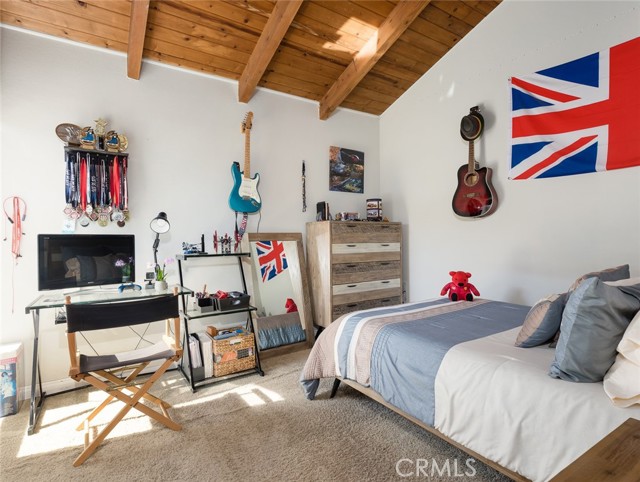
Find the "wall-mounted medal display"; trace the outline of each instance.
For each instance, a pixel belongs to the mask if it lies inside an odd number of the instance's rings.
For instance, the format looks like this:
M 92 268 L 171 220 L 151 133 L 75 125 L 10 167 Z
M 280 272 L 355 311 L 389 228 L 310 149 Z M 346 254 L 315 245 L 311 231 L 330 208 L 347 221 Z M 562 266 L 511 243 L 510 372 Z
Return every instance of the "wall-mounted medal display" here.
M 61 124 L 56 127 L 56 134 L 65 144 L 65 197 L 66 205 L 64 213 L 73 225 L 76 221 L 83 227 L 89 226 L 93 221 L 104 227 L 111 222 L 116 222 L 118 226 L 123 227 L 129 218 L 127 173 L 128 169 L 128 155 L 125 151 L 128 146 L 127 138 L 113 130 L 106 131 L 107 121 L 98 117 L 95 127 L 79 127 L 70 123 Z
M 85 227 L 97 221 L 100 226 L 107 226 L 111 220 L 123 228 L 129 216 L 127 180 L 128 162 L 128 153 L 110 153 L 72 147 L 65 147 L 65 154 L 66 169 L 65 174 L 65 197 L 66 205 L 64 212 L 69 219 L 78 221 L 81 226 Z

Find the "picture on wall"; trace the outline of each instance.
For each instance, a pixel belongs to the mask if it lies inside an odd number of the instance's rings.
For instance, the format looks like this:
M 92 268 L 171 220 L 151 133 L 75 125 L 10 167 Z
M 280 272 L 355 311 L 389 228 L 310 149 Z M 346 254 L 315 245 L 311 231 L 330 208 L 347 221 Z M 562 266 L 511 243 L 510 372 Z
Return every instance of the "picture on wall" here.
M 329 155 L 330 171 L 329 185 L 331 191 L 337 191 L 355 193 L 364 193 L 364 152 L 335 146 L 331 146 Z

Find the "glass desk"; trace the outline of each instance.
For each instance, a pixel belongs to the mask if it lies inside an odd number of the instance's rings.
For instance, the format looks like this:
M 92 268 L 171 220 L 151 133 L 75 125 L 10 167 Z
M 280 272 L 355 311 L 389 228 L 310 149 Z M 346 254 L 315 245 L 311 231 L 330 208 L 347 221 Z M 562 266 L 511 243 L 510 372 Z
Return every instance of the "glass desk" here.
M 193 291 L 183 286 L 177 285 L 170 285 L 167 290 L 160 292 L 153 289 L 144 289 L 138 290 L 126 289 L 121 292 L 116 288 L 93 288 L 66 293 L 54 292 L 48 292 L 38 297 L 25 308 L 25 314 L 32 314 L 34 330 L 30 407 L 28 434 L 33 434 L 46 395 L 43 391 L 39 363 L 38 347 L 39 335 L 40 309 L 62 308 L 66 302 L 66 296 L 70 297 L 70 303 L 87 304 L 95 304 L 134 300 L 152 297 L 172 295 L 175 291 L 177 295 L 192 295 Z M 64 323 L 64 321 L 57 322 L 55 323 Z

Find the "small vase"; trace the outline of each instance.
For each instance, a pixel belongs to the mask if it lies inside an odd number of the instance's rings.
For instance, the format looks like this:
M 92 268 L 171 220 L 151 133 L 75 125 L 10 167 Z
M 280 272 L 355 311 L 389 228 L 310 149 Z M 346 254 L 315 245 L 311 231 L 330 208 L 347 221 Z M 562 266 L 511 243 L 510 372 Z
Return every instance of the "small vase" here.
M 156 280 L 154 286 L 156 291 L 166 291 L 168 288 L 168 284 L 165 280 L 159 281 Z

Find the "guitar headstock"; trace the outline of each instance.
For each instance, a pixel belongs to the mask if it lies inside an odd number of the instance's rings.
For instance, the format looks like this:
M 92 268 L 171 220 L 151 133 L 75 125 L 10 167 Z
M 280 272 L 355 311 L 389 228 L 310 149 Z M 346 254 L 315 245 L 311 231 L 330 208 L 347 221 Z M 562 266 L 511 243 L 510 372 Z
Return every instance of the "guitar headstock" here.
M 242 133 L 245 133 L 245 131 L 251 130 L 252 126 L 253 112 L 250 111 L 246 113 L 242 123 Z

